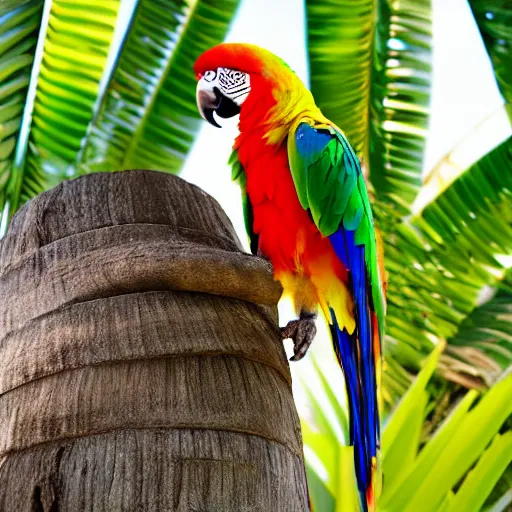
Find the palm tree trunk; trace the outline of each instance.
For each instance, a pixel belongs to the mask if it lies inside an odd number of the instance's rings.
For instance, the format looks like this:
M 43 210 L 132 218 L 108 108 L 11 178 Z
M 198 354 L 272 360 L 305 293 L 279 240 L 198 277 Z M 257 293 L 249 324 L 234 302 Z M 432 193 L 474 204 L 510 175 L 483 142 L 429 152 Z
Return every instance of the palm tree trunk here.
M 288 512 L 308 510 L 300 426 L 292 396 L 290 374 L 276 322 L 276 304 L 281 292 L 266 261 L 243 253 L 232 226 L 218 204 L 204 192 L 174 176 L 150 171 L 93 174 L 62 184 L 36 198 L 19 211 L 0 247 L 0 460 L 0 511 L 77 512 L 86 511 L 199 511 L 203 512 L 279 511 Z

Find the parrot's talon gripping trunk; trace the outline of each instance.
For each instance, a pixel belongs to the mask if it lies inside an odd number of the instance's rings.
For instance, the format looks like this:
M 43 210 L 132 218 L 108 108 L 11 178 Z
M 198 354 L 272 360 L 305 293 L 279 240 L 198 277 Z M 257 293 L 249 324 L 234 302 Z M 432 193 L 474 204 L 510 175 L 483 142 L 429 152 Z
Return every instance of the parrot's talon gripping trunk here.
M 287 326 L 281 329 L 281 334 L 284 340 L 289 338 L 294 341 L 294 356 L 290 357 L 290 361 L 299 361 L 305 356 L 317 332 L 315 321 L 317 316 L 316 313 L 305 312 L 301 312 L 299 319 L 291 321 L 287 324 Z

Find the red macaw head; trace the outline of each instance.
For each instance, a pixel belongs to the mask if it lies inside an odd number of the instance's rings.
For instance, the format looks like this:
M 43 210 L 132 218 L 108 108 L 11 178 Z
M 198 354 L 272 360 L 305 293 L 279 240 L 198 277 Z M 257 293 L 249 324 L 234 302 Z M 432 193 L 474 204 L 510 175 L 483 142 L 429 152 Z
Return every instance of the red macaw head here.
M 298 79 L 282 60 L 267 50 L 254 45 L 238 43 L 225 43 L 214 47 L 202 54 L 197 60 L 194 66 L 194 71 L 198 80 L 197 91 L 197 103 L 199 112 L 204 119 L 214 126 L 220 127 L 214 117 L 214 112 L 221 118 L 230 118 L 241 113 L 242 108 L 250 94 L 254 100 L 265 100 L 265 93 L 275 94 L 276 90 L 285 87 L 294 87 L 290 75 Z M 259 94 L 259 98 L 253 97 Z

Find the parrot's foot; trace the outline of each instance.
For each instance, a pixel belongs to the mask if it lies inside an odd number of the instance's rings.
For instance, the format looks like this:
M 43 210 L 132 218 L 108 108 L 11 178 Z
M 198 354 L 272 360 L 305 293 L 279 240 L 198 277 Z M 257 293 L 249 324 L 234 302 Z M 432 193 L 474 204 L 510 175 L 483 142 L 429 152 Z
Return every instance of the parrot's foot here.
M 316 335 L 316 327 L 315 322 L 316 314 L 303 312 L 298 320 L 294 320 L 289 322 L 286 327 L 282 328 L 281 332 L 283 339 L 291 338 L 294 342 L 294 356 L 290 357 L 290 361 L 297 361 L 303 358 L 307 352 L 312 342 Z

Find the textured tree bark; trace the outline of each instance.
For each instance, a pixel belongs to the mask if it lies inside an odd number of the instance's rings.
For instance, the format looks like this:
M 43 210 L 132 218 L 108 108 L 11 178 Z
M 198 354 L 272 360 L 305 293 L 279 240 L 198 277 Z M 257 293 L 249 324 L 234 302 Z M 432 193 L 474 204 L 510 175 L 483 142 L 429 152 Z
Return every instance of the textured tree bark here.
M 0 511 L 74 512 L 89 511 L 188 511 L 207 512 L 276 511 L 291 512 L 308 510 L 300 426 L 291 391 L 291 379 L 276 320 L 276 304 L 281 292 L 266 261 L 243 253 L 233 228 L 218 204 L 201 190 L 171 175 L 147 171 L 129 171 L 121 173 L 95 174 L 65 183 L 31 201 L 17 213 L 0 249 Z

